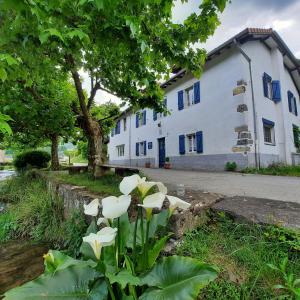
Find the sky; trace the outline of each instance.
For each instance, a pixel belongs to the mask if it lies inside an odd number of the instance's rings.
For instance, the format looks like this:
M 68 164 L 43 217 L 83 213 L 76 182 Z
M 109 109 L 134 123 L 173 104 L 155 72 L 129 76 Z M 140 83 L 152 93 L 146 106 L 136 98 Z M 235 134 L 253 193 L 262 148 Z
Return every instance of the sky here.
M 214 35 L 208 39 L 206 43 L 200 46 L 204 48 L 208 51 L 210 51 L 241 31 L 248 27 L 272 28 L 277 31 L 297 58 L 300 58 L 300 0 L 232 0 L 227 6 L 224 11 L 220 16 L 221 25 L 217 29 Z M 180 23 L 193 12 L 199 11 L 199 5 L 202 0 L 191 0 L 186 3 L 182 4 L 180 0 L 177 0 L 173 9 L 173 18 L 174 22 Z M 100 104 L 110 100 L 120 104 L 119 99 L 102 91 L 98 91 L 96 97 L 96 102 Z M 87 74 L 82 73 L 84 80 L 84 87 L 89 91 L 89 80 Z

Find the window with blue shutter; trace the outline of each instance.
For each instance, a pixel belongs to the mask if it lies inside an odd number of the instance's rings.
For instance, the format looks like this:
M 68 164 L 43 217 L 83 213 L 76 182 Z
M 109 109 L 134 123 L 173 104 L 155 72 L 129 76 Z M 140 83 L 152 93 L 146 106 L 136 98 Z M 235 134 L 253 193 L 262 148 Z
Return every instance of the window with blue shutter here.
M 280 102 L 281 100 L 281 94 L 280 81 L 276 80 L 275 80 L 273 81 L 272 82 L 272 100 L 275 102 Z
M 146 141 L 143 142 L 143 146 L 144 150 L 143 148 L 144 152 L 143 150 L 145 157 L 147 154 L 147 145 Z
M 268 98 L 271 98 L 269 86 L 272 81 L 272 77 L 270 76 L 266 73 L 264 73 L 263 76 L 263 86 L 264 96 Z
M 136 156 L 139 156 L 139 143 L 136 143 Z
M 179 138 L 179 153 L 181 154 L 185 154 L 185 135 L 180 135 Z
M 153 111 L 153 120 L 156 121 L 157 119 L 157 113 L 154 109 Z
M 136 113 L 136 128 L 140 127 L 139 126 L 139 113 Z
M 114 134 L 115 128 L 112 128 L 111 135 L 113 138 Z
M 116 136 L 118 134 L 120 134 L 120 120 L 119 121 L 118 120 L 115 128 L 115 132 Z
M 289 112 L 290 112 L 295 115 L 297 116 L 298 114 L 297 107 L 297 103 L 296 98 L 292 92 L 290 91 L 288 91 L 288 100 Z
M 200 103 L 200 82 L 198 81 L 199 82 L 195 82 L 194 85 L 194 102 L 195 104 Z
M 153 146 L 152 142 L 148 142 L 148 149 L 151 150 Z
M 164 107 L 167 111 L 167 98 L 164 98 Z M 167 112 L 164 112 L 163 115 L 166 116 L 167 116 Z
M 197 153 L 203 153 L 203 132 L 201 131 L 197 132 L 196 133 L 196 145 Z
M 142 115 L 143 117 L 143 125 L 146 125 L 146 110 L 144 110 Z
M 183 90 L 179 91 L 178 92 L 178 110 L 182 110 L 184 107 L 183 94 Z

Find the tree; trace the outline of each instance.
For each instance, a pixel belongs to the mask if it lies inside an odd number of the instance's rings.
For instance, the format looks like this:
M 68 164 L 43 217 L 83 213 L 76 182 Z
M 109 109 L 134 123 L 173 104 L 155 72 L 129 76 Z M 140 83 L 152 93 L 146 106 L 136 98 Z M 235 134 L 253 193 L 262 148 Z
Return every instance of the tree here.
M 21 43 L 25 45 L 24 50 L 37 48 L 42 49 L 43 53 L 52 60 L 54 65 L 63 68 L 71 74 L 76 89 L 80 109 L 78 112 L 82 127 L 88 139 L 90 156 L 90 164 L 96 177 L 101 174 L 99 166 L 103 161 L 102 152 L 103 132 L 97 121 L 93 117 L 91 111 L 97 91 L 103 90 L 120 97 L 134 107 L 152 107 L 158 110 L 163 110 L 163 93 L 158 84 L 158 80 L 168 77 L 174 65 L 185 68 L 193 72 L 196 76 L 200 76 L 205 60 L 205 50 L 193 47 L 196 42 L 205 42 L 208 37 L 213 34 L 218 24 L 218 13 L 223 11 L 228 0 L 206 0 L 201 2 L 199 14 L 193 13 L 181 24 L 172 23 L 172 7 L 175 0 L 159 0 L 155 1 L 147 0 L 136 1 L 132 0 L 62 0 L 43 1 L 33 0 L 29 1 L 17 0 L 1 0 L 0 8 L 4 9 L 9 16 L 2 24 L 0 35 L 5 40 L 6 51 L 11 51 Z M 91 76 L 91 91 L 89 98 L 85 96 L 79 72 L 82 68 Z
M 32 148 L 41 145 L 50 140 L 51 142 L 51 166 L 53 170 L 59 169 L 58 149 L 59 137 L 67 137 L 72 134 L 74 127 L 74 117 L 71 108 L 72 103 L 76 97 L 75 92 L 67 77 L 60 74 L 48 74 L 47 79 L 46 76 L 38 81 L 33 83 L 32 88 L 34 87 L 34 93 L 27 90 L 22 83 L 6 82 L 0 87 L 0 101 L 2 109 L 12 117 L 14 121 L 10 123 L 14 134 L 10 139 L 11 142 L 22 144 L 26 147 Z

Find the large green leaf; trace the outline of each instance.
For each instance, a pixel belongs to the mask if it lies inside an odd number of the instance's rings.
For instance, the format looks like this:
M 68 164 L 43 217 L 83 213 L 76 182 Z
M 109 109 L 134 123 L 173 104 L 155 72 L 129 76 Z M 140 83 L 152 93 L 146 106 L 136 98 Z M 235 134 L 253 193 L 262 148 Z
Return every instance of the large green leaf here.
M 83 242 L 80 248 L 80 251 L 85 259 L 91 259 L 95 261 L 97 261 L 97 258 L 96 258 L 92 248 L 88 243 L 84 242 Z M 98 229 L 98 228 L 96 224 L 95 220 L 92 220 L 92 221 L 89 226 L 86 232 L 85 236 L 87 236 L 91 233 L 97 233 Z
M 131 274 L 131 272 L 125 269 L 123 270 L 122 270 L 117 274 L 112 274 L 108 273 L 106 274 L 109 279 L 110 283 L 112 284 L 116 282 L 120 284 L 121 288 L 124 289 L 128 285 L 126 284 L 135 285 L 140 285 L 140 283 L 141 283 L 139 278 Z
M 60 270 L 65 269 L 72 266 L 83 266 L 96 267 L 97 263 L 91 260 L 86 261 L 82 260 L 77 260 L 59 251 L 55 250 L 51 250 L 47 253 L 49 254 L 48 259 L 47 256 L 44 263 L 45 265 L 45 273 L 52 274 Z
M 72 300 L 80 300 L 84 299 L 89 300 L 97 300 L 106 299 L 107 291 L 107 287 L 105 283 L 99 283 L 95 285 L 90 290 L 90 285 L 96 278 L 102 276 L 100 274 L 90 267 L 74 266 L 56 272 L 54 276 L 44 275 L 41 276 L 37 279 L 9 291 L 5 295 L 5 300 L 38 300 L 42 299 L 53 300 L 61 299 Z
M 196 299 L 201 289 L 216 278 L 218 273 L 215 267 L 198 261 L 192 258 L 176 256 L 172 256 L 163 259 L 161 262 L 156 264 L 153 269 L 146 274 L 141 278 L 144 285 L 148 285 L 150 288 L 139 298 L 142 300 L 154 300 L 152 299 L 161 300 L 192 300 Z

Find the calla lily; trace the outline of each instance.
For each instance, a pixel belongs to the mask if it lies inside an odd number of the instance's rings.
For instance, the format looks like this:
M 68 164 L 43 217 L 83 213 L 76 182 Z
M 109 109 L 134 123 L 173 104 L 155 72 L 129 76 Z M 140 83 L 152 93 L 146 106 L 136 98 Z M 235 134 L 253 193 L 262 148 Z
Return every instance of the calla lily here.
M 169 210 L 171 215 L 175 209 L 178 208 L 185 210 L 189 208 L 191 205 L 191 204 L 180 199 L 178 197 L 166 195 L 167 198 L 170 203 Z
M 102 229 L 96 234 L 92 233 L 85 237 L 83 237 L 83 241 L 90 244 L 97 259 L 100 259 L 102 247 L 109 246 L 113 244 L 114 244 L 115 239 L 117 232 L 117 228 L 106 227 Z
M 95 199 L 90 202 L 90 203 L 86 205 L 85 203 L 84 206 L 84 214 L 92 216 L 97 216 L 99 211 L 99 199 Z
M 109 223 L 107 219 L 102 217 L 100 217 L 99 219 L 98 217 L 97 224 L 98 225 L 104 224 L 108 226 L 109 226 Z
M 134 175 L 126 177 L 124 177 L 119 186 L 120 190 L 124 195 L 130 194 L 135 188 L 139 188 L 138 189 L 141 194 L 142 198 L 145 197 L 148 192 L 152 187 L 156 185 L 158 187 L 159 191 L 165 194 L 167 193 L 167 189 L 162 183 L 149 181 L 147 182 L 145 177 L 141 178 L 139 175 L 135 174 Z
M 52 264 L 54 263 L 54 255 L 49 251 L 48 253 L 43 255 L 44 260 L 49 263 Z
M 146 210 L 147 219 L 149 220 L 151 218 L 151 214 L 154 207 L 155 208 L 161 209 L 165 198 L 165 194 L 159 192 L 148 196 L 147 195 L 143 201 L 143 204 L 139 204 L 139 206 L 144 207 Z
M 131 196 L 129 195 L 122 195 L 118 197 L 112 196 L 102 199 L 102 207 L 103 207 L 102 211 L 102 215 L 107 219 L 114 219 L 119 217 L 125 213 L 126 213 L 129 206 L 131 202 Z

